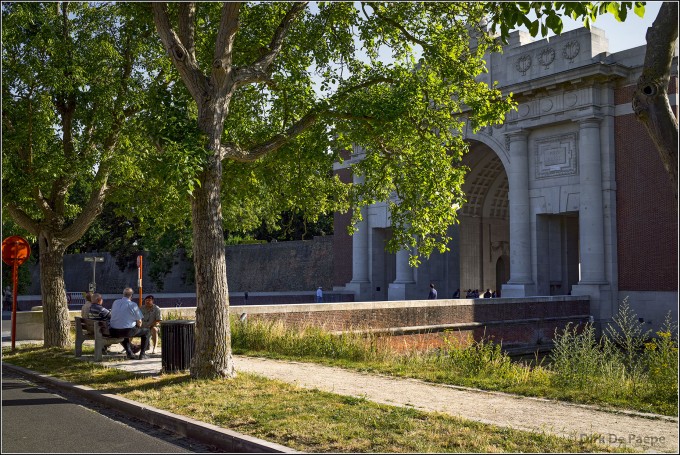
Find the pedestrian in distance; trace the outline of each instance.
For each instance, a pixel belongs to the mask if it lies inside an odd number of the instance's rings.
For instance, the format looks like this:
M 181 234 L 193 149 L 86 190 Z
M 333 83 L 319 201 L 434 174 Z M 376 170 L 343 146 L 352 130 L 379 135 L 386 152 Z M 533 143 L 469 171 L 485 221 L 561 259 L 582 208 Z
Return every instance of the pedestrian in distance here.
M 323 291 L 321 286 L 320 285 L 317 289 L 316 294 L 316 302 L 319 303 L 323 303 Z
M 11 286 L 6 286 L 6 287 L 3 293 L 3 311 L 11 311 L 12 309 L 13 298 L 12 291 L 10 287 Z
M 162 320 L 162 316 L 160 308 L 155 304 L 154 295 L 147 295 L 144 301 L 144 304 L 141 309 L 143 315 L 142 328 L 146 328 L 150 330 L 152 349 L 151 353 L 155 355 L 155 350 L 157 346 L 158 334 L 160 321 Z
M 149 347 L 149 337 L 150 333 L 149 329 L 140 327 L 142 326 L 143 315 L 137 304 L 130 299 L 134 292 L 129 286 L 123 290 L 123 297 L 113 302 L 111 313 L 110 328 L 110 335 L 113 337 L 120 337 L 124 338 L 123 345 L 128 359 L 135 359 L 130 344 L 130 338 L 139 336 L 141 339 L 141 347 L 139 356 L 136 358 L 140 360 L 148 358 L 146 352 Z
M 437 299 L 437 291 L 433 283 L 430 283 L 430 290 L 428 295 L 428 299 Z

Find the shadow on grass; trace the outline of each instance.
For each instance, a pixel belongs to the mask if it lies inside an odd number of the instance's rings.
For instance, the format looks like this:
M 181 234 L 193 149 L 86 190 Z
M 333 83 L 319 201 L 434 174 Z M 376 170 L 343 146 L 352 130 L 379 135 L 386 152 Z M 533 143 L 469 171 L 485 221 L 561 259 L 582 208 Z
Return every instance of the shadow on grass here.
M 3 361 L 11 364 L 56 377 L 62 380 L 93 388 L 104 393 L 123 394 L 133 391 L 144 391 L 162 387 L 183 384 L 194 380 L 187 373 L 181 374 L 170 374 L 151 377 L 147 374 L 140 374 L 117 369 L 74 357 L 73 351 L 59 348 L 29 347 L 24 347 L 19 351 L 3 350 Z M 87 355 L 87 351 L 85 348 L 83 353 Z

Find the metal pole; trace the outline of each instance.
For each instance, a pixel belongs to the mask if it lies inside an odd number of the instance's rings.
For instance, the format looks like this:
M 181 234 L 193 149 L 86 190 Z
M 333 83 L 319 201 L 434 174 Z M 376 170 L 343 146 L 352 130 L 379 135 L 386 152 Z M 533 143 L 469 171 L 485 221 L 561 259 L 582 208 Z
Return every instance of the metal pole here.
M 93 287 L 92 291 L 93 293 L 96 292 L 96 259 L 92 262 L 93 266 Z
M 142 255 L 139 255 L 138 258 L 139 265 L 138 274 L 139 297 L 139 306 L 141 309 L 142 305 L 142 288 L 143 266 L 143 259 Z

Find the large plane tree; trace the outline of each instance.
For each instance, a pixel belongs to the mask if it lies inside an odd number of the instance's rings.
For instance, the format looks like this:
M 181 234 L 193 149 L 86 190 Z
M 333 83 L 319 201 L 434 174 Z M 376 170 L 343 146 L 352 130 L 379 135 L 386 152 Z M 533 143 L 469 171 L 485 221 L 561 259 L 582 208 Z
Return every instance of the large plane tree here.
M 229 331 L 227 276 L 224 245 L 222 200 L 256 177 L 243 170 L 253 163 L 270 163 L 280 184 L 298 192 L 290 197 L 294 207 L 319 201 L 351 201 L 353 207 L 381 200 L 390 202 L 394 248 L 415 248 L 416 254 L 428 255 L 434 248 L 446 248 L 446 228 L 455 222 L 455 208 L 463 203 L 461 188 L 465 171 L 458 163 L 466 148 L 462 132 L 466 124 L 474 129 L 502 121 L 511 104 L 499 91 L 474 79 L 485 70 L 484 52 L 498 48 L 484 28 L 485 4 L 476 2 L 426 3 L 277 2 L 171 3 L 150 3 L 157 31 L 179 78 L 188 91 L 189 115 L 195 126 L 186 130 L 194 145 L 189 153 L 195 166 L 195 184 L 191 189 L 191 210 L 197 302 L 196 347 L 190 370 L 194 378 L 230 377 L 234 374 Z M 353 171 L 364 176 L 363 184 L 345 185 L 307 163 L 340 158 L 337 152 L 354 144 L 365 148 L 366 155 Z M 167 135 L 158 139 L 160 154 L 182 140 Z
M 34 237 L 38 245 L 45 346 L 65 347 L 70 344 L 68 311 L 64 281 L 63 258 L 67 248 L 81 237 L 101 211 L 107 194 L 113 188 L 127 185 L 135 176 L 134 156 L 142 143 L 134 125 L 136 115 L 142 107 L 143 94 L 150 75 L 139 65 L 153 55 L 148 44 L 157 42 L 150 28 L 125 13 L 119 4 L 2 2 L 2 197 L 3 216 L 9 215 L 15 223 Z

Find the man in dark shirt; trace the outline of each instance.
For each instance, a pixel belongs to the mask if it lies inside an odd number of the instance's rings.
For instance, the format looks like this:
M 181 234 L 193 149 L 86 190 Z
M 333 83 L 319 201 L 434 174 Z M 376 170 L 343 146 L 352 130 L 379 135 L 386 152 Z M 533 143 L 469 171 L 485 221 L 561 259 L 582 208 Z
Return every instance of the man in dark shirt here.
M 434 284 L 431 283 L 430 285 L 430 289 L 428 297 L 428 299 L 437 299 L 437 290 L 435 289 Z
M 102 320 L 110 320 L 111 315 L 110 311 L 103 306 L 103 298 L 100 293 L 96 293 L 91 297 L 92 302 L 90 306 L 89 313 L 89 319 Z

